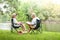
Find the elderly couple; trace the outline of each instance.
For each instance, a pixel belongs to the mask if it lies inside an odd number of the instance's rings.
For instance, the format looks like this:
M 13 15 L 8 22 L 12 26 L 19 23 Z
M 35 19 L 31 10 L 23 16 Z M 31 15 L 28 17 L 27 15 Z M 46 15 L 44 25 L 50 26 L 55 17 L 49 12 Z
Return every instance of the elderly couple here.
M 35 13 L 32 13 L 31 15 L 32 21 L 30 23 L 29 21 L 25 23 L 29 26 L 29 29 L 27 31 L 25 26 L 22 22 L 18 22 L 16 18 L 17 14 L 16 16 L 16 13 L 13 13 L 12 16 L 14 24 L 17 24 L 21 26 L 22 30 L 23 31 L 18 31 L 19 34 L 19 32 L 22 33 L 26 33 L 31 31 L 32 28 L 33 30 L 36 26 L 36 19 L 41 20 L 37 17 L 36 17 Z

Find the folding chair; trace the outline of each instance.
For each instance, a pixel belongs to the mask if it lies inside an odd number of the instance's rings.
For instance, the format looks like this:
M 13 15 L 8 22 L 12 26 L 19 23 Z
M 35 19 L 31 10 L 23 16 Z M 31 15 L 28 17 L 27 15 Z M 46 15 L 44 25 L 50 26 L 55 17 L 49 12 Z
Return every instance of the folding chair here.
M 33 30 L 32 28 L 33 33 L 35 29 L 36 30 L 40 32 L 41 34 L 42 30 L 42 25 L 41 20 L 36 19 L 36 26 Z
M 15 26 L 14 24 L 13 20 L 14 21 L 12 17 L 11 22 L 11 31 L 12 33 L 14 28 L 17 32 L 17 30 L 20 26 L 16 24 Z

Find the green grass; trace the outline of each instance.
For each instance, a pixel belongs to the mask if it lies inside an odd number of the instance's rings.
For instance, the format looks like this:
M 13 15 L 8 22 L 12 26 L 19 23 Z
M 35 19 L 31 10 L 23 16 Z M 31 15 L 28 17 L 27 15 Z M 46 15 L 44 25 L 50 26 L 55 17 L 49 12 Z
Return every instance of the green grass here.
M 0 40 L 60 40 L 60 33 L 58 32 L 49 32 L 37 33 L 31 33 L 33 34 L 29 33 L 25 34 L 20 34 L 20 35 L 16 33 L 12 33 L 9 31 L 0 31 Z

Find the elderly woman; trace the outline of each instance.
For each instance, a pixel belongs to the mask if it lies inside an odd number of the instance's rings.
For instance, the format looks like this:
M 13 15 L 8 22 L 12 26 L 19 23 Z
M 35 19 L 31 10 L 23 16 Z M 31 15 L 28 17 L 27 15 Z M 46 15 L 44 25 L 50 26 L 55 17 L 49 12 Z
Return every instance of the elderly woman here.
M 12 16 L 13 22 L 15 27 L 17 25 L 21 26 L 23 33 L 26 29 L 25 26 L 22 22 L 18 22 L 16 18 L 17 15 L 15 14 L 17 13 L 13 13 Z M 20 32 L 22 31 L 17 31 Z

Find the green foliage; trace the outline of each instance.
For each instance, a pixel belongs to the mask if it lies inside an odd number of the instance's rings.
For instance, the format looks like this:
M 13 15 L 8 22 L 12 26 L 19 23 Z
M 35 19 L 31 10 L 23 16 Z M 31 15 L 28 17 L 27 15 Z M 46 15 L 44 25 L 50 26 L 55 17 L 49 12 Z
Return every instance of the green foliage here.
M 27 19 L 26 13 L 27 14 L 29 14 L 29 16 L 32 11 L 36 13 L 37 16 L 41 19 L 45 21 L 50 17 L 55 18 L 56 17 L 56 13 L 58 13 L 53 10 L 55 10 L 54 6 L 56 6 L 54 4 L 50 4 L 46 6 L 46 7 L 39 4 L 37 4 L 37 2 L 32 0 L 28 0 L 30 1 L 26 0 L 26 2 L 21 0 L 5 0 L 3 1 L 1 0 L 1 2 L 7 2 L 7 5 L 8 3 L 10 10 L 9 8 L 10 11 L 11 12 L 7 12 L 9 16 L 10 15 L 13 13 L 15 12 L 19 15 L 17 17 L 18 21 L 24 21 L 24 23 Z M 3 6 L 6 8 L 7 8 L 9 7 Z M 12 13 L 10 14 L 8 13 Z M 39 0 L 39 2 L 40 2 L 40 1 Z M 32 10 L 31 11 L 31 9 L 32 9 Z M 3 15 L 3 12 L 2 13 Z M 57 15 L 57 17 L 58 17 L 58 16 Z

